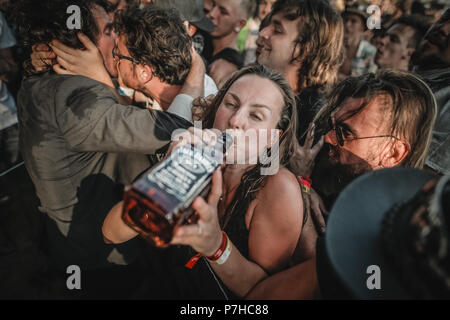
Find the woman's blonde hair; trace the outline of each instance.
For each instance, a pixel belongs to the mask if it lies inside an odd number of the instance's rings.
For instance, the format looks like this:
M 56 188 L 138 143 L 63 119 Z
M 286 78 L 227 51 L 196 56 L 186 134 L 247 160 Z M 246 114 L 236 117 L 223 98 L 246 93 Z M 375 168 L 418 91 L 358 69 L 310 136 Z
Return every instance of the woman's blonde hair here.
M 288 166 L 289 160 L 293 154 L 296 140 L 297 111 L 294 93 L 289 85 L 282 76 L 261 65 L 247 67 L 236 72 L 226 81 L 213 100 L 202 98 L 195 99 L 193 103 L 193 118 L 202 121 L 203 128 L 212 128 L 214 123 L 216 113 L 226 94 L 235 81 L 246 75 L 255 75 L 270 80 L 277 85 L 282 94 L 284 102 L 279 121 L 276 128 L 283 131 L 279 139 L 279 145 L 278 152 L 280 166 Z M 232 216 L 235 210 L 246 210 L 251 201 L 255 198 L 258 192 L 264 185 L 268 176 L 261 174 L 261 168 L 268 166 L 270 164 L 263 164 L 258 161 L 256 165 L 247 171 L 243 176 L 240 184 L 231 203 L 228 207 L 226 216 Z

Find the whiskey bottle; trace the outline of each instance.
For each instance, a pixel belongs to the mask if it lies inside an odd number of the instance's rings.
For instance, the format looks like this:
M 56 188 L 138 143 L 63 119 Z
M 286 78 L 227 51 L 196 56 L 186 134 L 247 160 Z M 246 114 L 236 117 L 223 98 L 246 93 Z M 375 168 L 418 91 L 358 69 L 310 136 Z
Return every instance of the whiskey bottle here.
M 172 239 L 174 228 L 179 225 L 195 222 L 194 211 L 190 206 L 197 196 L 206 197 L 211 189 L 212 174 L 222 163 L 227 150 L 232 143 L 232 138 L 224 133 L 213 146 L 203 143 L 199 145 L 186 145 L 175 149 L 169 157 L 158 164 L 145 173 L 134 183 L 125 189 L 123 214 L 122 218 L 125 223 L 144 238 L 158 247 L 166 247 Z

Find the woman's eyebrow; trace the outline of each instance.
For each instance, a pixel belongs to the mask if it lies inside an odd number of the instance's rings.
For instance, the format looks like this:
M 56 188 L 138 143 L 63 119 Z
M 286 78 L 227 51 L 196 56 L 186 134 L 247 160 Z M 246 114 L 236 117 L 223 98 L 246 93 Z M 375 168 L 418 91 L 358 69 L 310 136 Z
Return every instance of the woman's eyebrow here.
M 252 104 L 251 107 L 262 108 L 269 110 L 270 113 L 272 113 L 271 107 L 270 109 L 267 105 L 261 104 Z
M 271 108 L 266 105 L 258 103 L 253 103 L 255 104 L 251 104 L 251 107 L 262 108 L 268 109 L 271 113 L 273 113 L 272 112 Z M 239 104 L 241 104 L 241 101 L 239 97 L 235 94 L 231 92 L 228 92 L 227 95 L 229 95 Z
M 233 99 L 240 104 L 241 102 L 238 96 L 235 94 L 231 92 L 229 92 L 226 94 L 232 96 Z

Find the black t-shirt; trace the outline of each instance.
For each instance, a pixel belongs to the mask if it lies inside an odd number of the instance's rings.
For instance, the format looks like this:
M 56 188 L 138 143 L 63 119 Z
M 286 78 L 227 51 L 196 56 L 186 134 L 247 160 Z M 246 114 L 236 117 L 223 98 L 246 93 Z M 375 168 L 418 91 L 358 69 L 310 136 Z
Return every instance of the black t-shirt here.
M 299 94 L 296 98 L 298 118 L 297 134 L 296 134 L 300 144 L 303 144 L 305 139 L 308 127 L 313 120 L 317 113 L 324 104 L 325 100 L 324 96 L 317 87 L 310 87 L 302 90 L 301 94 Z
M 237 66 L 238 69 L 241 69 L 244 65 L 244 58 L 242 54 L 238 51 L 234 49 L 230 48 L 226 48 L 221 51 L 208 60 L 209 65 L 215 61 L 221 59 L 223 59 Z

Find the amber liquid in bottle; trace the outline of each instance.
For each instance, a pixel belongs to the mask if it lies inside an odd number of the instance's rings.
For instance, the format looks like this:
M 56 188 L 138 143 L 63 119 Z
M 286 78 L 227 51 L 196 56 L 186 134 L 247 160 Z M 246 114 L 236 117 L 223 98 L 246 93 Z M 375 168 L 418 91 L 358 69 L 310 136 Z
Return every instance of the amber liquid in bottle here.
M 126 224 L 150 242 L 159 247 L 166 247 L 172 239 L 175 226 L 195 222 L 191 205 L 197 196 L 206 197 L 210 191 L 212 175 L 216 168 L 222 164 L 225 152 L 231 144 L 232 140 L 230 136 L 223 134 L 213 147 L 205 144 L 197 146 L 188 145 L 175 149 L 169 157 L 152 168 L 132 185 L 127 187 L 125 191 L 122 218 Z

